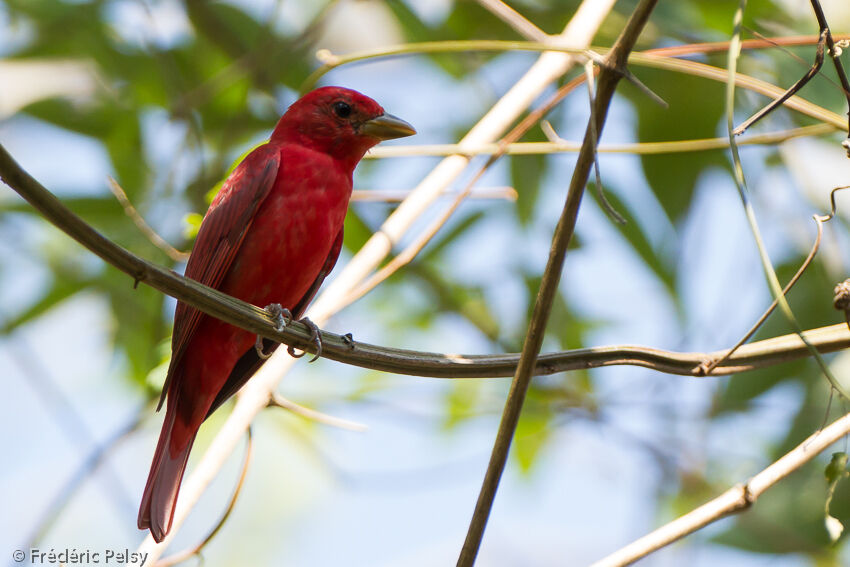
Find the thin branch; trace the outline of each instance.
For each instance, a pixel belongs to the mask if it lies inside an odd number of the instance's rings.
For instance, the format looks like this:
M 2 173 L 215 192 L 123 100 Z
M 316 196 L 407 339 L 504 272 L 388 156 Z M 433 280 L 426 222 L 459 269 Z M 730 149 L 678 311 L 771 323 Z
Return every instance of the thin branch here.
M 521 35 L 531 40 L 543 43 L 547 42 L 551 37 L 544 32 L 518 12 L 501 0 L 478 0 L 478 3 L 509 25 Z
M 728 149 L 729 145 L 728 137 L 709 138 L 658 142 L 601 145 L 596 149 L 600 153 L 645 155 L 650 154 L 666 154 Z M 458 144 L 407 145 L 377 147 L 367 158 L 375 159 L 454 155 L 463 150 L 470 155 L 489 155 L 502 151 L 501 144 L 489 143 L 474 147 L 467 146 L 462 147 Z M 834 132 L 838 128 L 831 122 L 773 132 L 751 135 L 738 141 L 738 146 L 753 145 L 772 145 L 798 137 L 818 136 Z M 580 149 L 582 144 L 559 138 L 544 142 L 517 142 L 508 144 L 503 149 L 505 155 L 533 155 L 567 153 L 577 153 Z M 485 198 L 482 189 L 471 193 L 470 198 Z
M 0 144 L 0 177 L 34 206 L 52 223 L 110 264 L 135 278 L 208 314 L 272 340 L 315 352 L 308 328 L 296 321 L 280 332 L 275 329 L 275 323 L 265 311 L 141 259 L 103 237 L 73 213 L 15 163 Z M 471 355 L 433 353 L 377 346 L 322 331 L 323 357 L 359 367 L 401 374 L 439 378 L 475 378 L 512 376 L 520 359 L 518 354 Z M 627 346 L 598 347 L 546 354 L 540 357 L 534 371 L 538 375 L 552 374 L 568 370 L 616 365 L 636 365 L 674 374 L 696 376 L 694 368 L 707 358 L 718 356 L 713 353 L 678 353 L 645 347 Z M 796 335 L 788 335 L 747 345 L 715 370 L 713 374 L 728 374 L 750 370 L 805 357 L 805 347 Z M 822 352 L 831 352 L 850 346 L 850 331 L 845 324 L 806 331 L 803 336 Z
M 458 560 L 458 566 L 470 567 L 474 564 L 496 492 L 520 415 L 524 399 L 534 371 L 563 266 L 567 248 L 573 233 L 580 203 L 594 160 L 594 151 L 591 132 L 594 127 L 601 133 L 616 86 L 622 76 L 617 70 L 625 68 L 628 56 L 658 0 L 641 0 L 606 59 L 607 65 L 600 70 L 593 124 L 589 124 L 569 188 L 563 211 L 556 228 L 548 261 L 544 272 L 516 373 L 512 382 L 490 460 L 465 541 Z
M 746 0 L 741 0 L 734 16 L 734 29 L 729 51 L 727 55 L 728 77 L 725 96 L 727 125 L 733 168 L 733 176 L 751 232 L 759 254 L 759 258 L 770 290 L 783 314 L 794 330 L 810 350 L 821 371 L 833 388 L 846 400 L 850 397 L 816 349 L 808 343 L 802 333 L 802 329 L 783 294 L 781 286 L 759 229 L 754 210 L 751 202 L 740 156 L 733 131 L 735 80 L 740 49 L 740 37 L 744 10 L 746 5 Z
M 287 410 L 306 419 L 329 426 L 347 430 L 361 432 L 369 429 L 366 425 L 356 422 L 332 416 L 326 414 L 298 404 L 284 397 L 278 393 L 273 393 L 268 404 L 269 407 L 276 407 Z
M 839 52 L 836 48 L 835 42 L 819 0 L 811 0 L 811 4 L 817 20 L 821 32 L 825 37 L 828 50 L 830 56 L 833 61 L 842 89 L 848 105 L 848 137 L 843 144 L 850 157 L 850 81 L 849 81 L 839 57 Z
M 789 452 L 746 482 L 735 486 L 711 501 L 642 537 L 605 558 L 593 563 L 591 567 L 621 567 L 632 563 L 710 524 L 727 516 L 747 509 L 754 504 L 761 495 L 793 472 L 800 468 L 850 432 L 850 413 L 823 429 L 816 432 Z
M 107 179 L 111 191 L 123 208 L 125 213 L 148 239 L 152 244 L 161 250 L 173 260 L 177 262 L 181 262 L 188 259 L 189 253 L 178 250 L 159 235 L 144 219 L 135 207 L 130 201 L 125 192 L 115 179 L 110 176 Z
M 351 202 L 375 202 L 392 203 L 401 202 L 410 195 L 411 190 L 371 190 L 355 189 L 352 193 Z M 502 187 L 482 187 L 473 189 L 468 196 L 468 198 L 486 200 L 499 200 L 516 201 L 518 195 L 515 188 L 507 186 Z M 442 193 L 443 196 L 457 196 L 456 192 L 447 190 Z M 450 152 L 448 155 L 455 152 Z
M 680 72 L 721 82 L 727 83 L 731 80 L 727 69 L 713 66 L 702 63 L 669 57 L 658 57 L 655 53 L 655 49 L 644 53 L 633 53 L 629 60 L 629 64 L 649 67 L 671 71 Z M 836 128 L 843 129 L 846 125 L 846 120 L 839 115 L 796 95 L 785 101 L 784 106 L 826 123 L 833 124 Z M 745 88 L 769 97 L 777 97 L 784 93 L 782 89 L 770 83 L 737 72 L 734 76 L 735 87 Z
M 808 267 L 818 252 L 823 232 L 823 224 L 835 217 L 837 211 L 835 195 L 838 191 L 847 190 L 850 186 L 836 187 L 830 193 L 830 201 L 831 207 L 829 215 L 813 215 L 817 231 L 815 241 L 808 255 L 798 270 L 781 292 L 782 297 L 786 296 Z M 779 299 L 775 297 L 770 306 L 742 338 L 720 358 L 708 362 L 704 362 L 699 369 L 705 375 L 711 374 L 716 367 L 724 362 L 752 336 L 779 304 Z
M 584 55 L 586 49 L 561 41 L 567 35 L 563 33 L 558 36 L 552 36 L 545 42 L 514 41 L 504 40 L 467 40 L 416 42 L 364 50 L 343 55 L 337 55 L 326 49 L 321 49 L 316 52 L 316 57 L 322 65 L 308 77 L 298 89 L 303 92 L 314 87 L 321 77 L 338 66 L 355 62 L 391 56 L 465 52 L 476 51 L 486 52 L 491 51 L 527 51 L 549 53 L 561 53 L 565 55 Z M 601 12 L 610 7 L 607 3 L 601 5 Z M 589 44 L 591 38 L 589 38 L 581 44 Z
M 194 556 L 199 556 L 204 547 L 213 539 L 225 524 L 235 506 L 246 478 L 253 451 L 253 443 L 252 430 L 249 426 L 247 430 L 246 447 L 241 472 L 235 488 L 227 507 L 217 523 L 209 533 L 203 540 L 193 547 L 174 554 L 155 563 L 155 567 L 170 567 L 180 563 Z
M 779 304 L 779 299 L 775 297 L 771 304 L 738 342 L 732 347 L 720 358 L 716 360 L 707 361 L 701 365 L 700 371 L 705 375 L 711 374 L 714 369 L 730 357 L 739 348 L 750 339 L 772 313 Z M 834 210 L 833 213 L 825 217 L 818 215 L 813 216 L 816 223 L 817 232 L 815 241 L 808 255 L 798 270 L 791 279 L 781 291 L 781 296 L 785 297 L 803 274 L 813 260 L 819 248 L 823 232 L 823 222 L 830 220 L 834 214 Z
M 585 64 L 585 74 L 589 100 L 590 113 L 589 126 L 588 131 L 590 135 L 592 156 L 593 160 L 593 170 L 595 177 L 595 186 L 597 198 L 603 209 L 616 224 L 624 224 L 627 220 L 620 214 L 619 214 L 606 198 L 601 178 L 601 170 L 598 158 L 598 145 L 599 133 L 596 128 L 596 121 L 594 111 L 595 106 L 594 81 L 595 70 L 593 62 L 589 61 Z
M 300 88 L 301 92 L 314 86 L 321 77 L 337 67 L 351 63 L 380 58 L 437 53 L 460 53 L 474 51 L 524 51 L 557 52 L 589 55 L 585 49 L 579 49 L 569 44 L 557 41 L 559 36 L 550 36 L 550 40 L 545 42 L 493 40 L 469 40 L 418 42 L 377 48 L 338 55 L 327 49 L 321 49 L 316 52 L 316 57 L 322 65 L 303 82 Z M 729 41 L 690 44 L 660 48 L 646 52 L 671 57 L 719 52 L 728 50 Z M 761 49 L 782 46 L 809 45 L 817 42 L 818 36 L 791 36 L 766 40 L 756 39 L 741 42 L 742 49 Z M 609 49 L 592 46 L 587 47 L 594 52 L 605 54 Z M 850 36 L 845 34 L 836 37 L 847 40 Z M 603 9 L 609 6 L 603 5 Z
M 732 131 L 733 135 L 741 135 L 750 127 L 766 116 L 771 112 L 780 106 L 789 98 L 794 95 L 806 85 L 820 70 L 823 64 L 824 58 L 824 47 L 826 36 L 825 30 L 821 35 L 817 47 L 815 61 L 806 74 L 780 96 L 764 107 Z
M 345 296 L 344 303 L 348 304 L 360 298 L 410 262 L 427 244 L 442 227 L 470 193 L 473 186 L 499 157 L 534 124 L 579 84 L 584 80 L 578 77 L 563 87 L 543 106 L 530 114 L 495 146 L 492 155 L 450 205 L 411 243 L 399 254 L 352 290 Z M 610 205 L 604 195 L 597 175 L 597 189 L 601 204 L 616 222 L 625 222 L 622 218 Z M 662 147 L 656 145 L 655 149 L 670 149 L 673 144 L 683 144 L 678 148 L 693 150 L 699 149 L 699 143 L 689 142 L 671 142 Z M 718 147 L 729 147 L 730 142 L 728 138 L 704 141 L 703 148 L 713 143 Z M 622 76 L 640 84 L 639 80 L 626 69 L 616 70 Z M 468 156 L 470 151 L 462 143 L 453 147 L 455 151 L 465 151 Z M 678 69 L 698 64 L 688 62 L 679 62 Z M 757 90 L 762 85 L 750 80 L 749 86 Z M 805 105 L 790 101 L 789 106 L 796 104 L 798 109 L 806 109 Z M 642 61 L 641 57 L 630 57 L 629 61 Z M 722 77 L 722 70 L 718 69 L 718 77 Z M 824 113 L 833 114 L 823 109 L 819 109 Z M 788 101 L 790 95 L 781 101 Z M 743 76 L 739 80 L 746 82 Z M 412 152 L 407 149 L 407 156 Z M 649 90 L 649 97 L 653 95 Z M 380 149 L 375 152 L 379 155 Z M 403 146 L 400 151 L 405 151 Z

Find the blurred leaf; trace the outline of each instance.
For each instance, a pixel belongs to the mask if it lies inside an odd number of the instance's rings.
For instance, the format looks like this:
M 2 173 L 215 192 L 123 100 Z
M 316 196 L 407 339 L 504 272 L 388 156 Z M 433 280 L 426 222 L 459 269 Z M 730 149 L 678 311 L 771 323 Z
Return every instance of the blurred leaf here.
M 830 462 L 825 469 L 824 473 L 827 483 L 832 486 L 836 485 L 842 478 L 848 475 L 847 469 L 848 455 L 844 452 L 836 452 L 832 454 Z
M 715 137 L 724 114 L 724 84 L 681 74 L 673 76 L 669 73 L 643 67 L 638 73 L 639 78 L 668 103 L 669 108 L 664 108 L 649 100 L 644 94 L 628 84 L 624 84 L 621 91 L 632 101 L 638 116 L 637 138 L 642 142 L 670 141 Z M 641 155 L 641 163 L 647 180 L 671 221 L 677 222 L 689 209 L 695 185 L 700 175 L 709 168 L 718 167 L 729 170 L 725 153 L 721 151 L 708 151 L 663 155 Z
M 513 446 L 513 455 L 520 466 L 520 470 L 525 473 L 530 472 L 539 455 L 550 439 L 552 430 L 550 423 L 551 416 L 548 412 L 536 411 L 524 411 L 520 418 L 515 435 L 515 440 Z
M 188 240 L 194 240 L 197 236 L 201 224 L 204 216 L 199 213 L 187 213 L 183 220 L 185 225 L 184 232 L 184 237 Z
M 478 405 L 481 400 L 481 392 L 484 385 L 482 381 L 472 380 L 458 380 L 451 383 L 448 389 L 445 399 L 445 419 L 443 423 L 443 429 L 449 430 L 469 419 L 479 415 Z
M 605 196 L 615 211 L 626 219 L 625 223 L 610 222 L 631 246 L 644 263 L 664 285 L 667 291 L 673 299 L 677 298 L 675 287 L 676 266 L 672 263 L 670 258 L 664 256 L 663 251 L 659 250 L 651 243 L 644 230 L 626 203 L 620 199 L 615 193 L 606 191 Z M 598 202 L 595 185 L 591 184 L 587 190 Z
M 509 156 L 511 183 L 518 193 L 516 205 L 520 221 L 524 225 L 529 224 L 532 220 L 540 190 L 541 184 L 547 170 L 549 161 L 545 155 L 530 155 L 526 156 Z M 538 141 L 546 141 L 545 137 L 539 128 L 533 128 L 525 137 L 523 141 L 533 142 Z
M 78 273 L 55 273 L 52 283 L 44 294 L 35 303 L 5 322 L 0 329 L 0 333 L 6 335 L 23 325 L 39 317 L 72 296 L 89 287 L 95 283 L 95 278 L 85 277 Z
M 115 345 L 125 354 L 130 365 L 131 377 L 135 382 L 144 385 L 148 375 L 161 361 L 156 349 L 151 347 L 161 342 L 165 335 L 165 325 L 163 317 L 163 307 L 164 295 L 147 286 L 141 285 L 134 289 L 132 280 L 124 274 L 110 269 L 104 272 L 104 277 L 98 283 L 101 290 L 107 295 L 115 321 L 113 329 L 113 338 Z
M 435 258 L 444 252 L 448 246 L 459 240 L 461 236 L 477 223 L 484 218 L 484 211 L 478 211 L 466 216 L 460 221 L 454 224 L 450 224 L 448 229 L 445 227 L 439 232 L 435 236 L 422 252 L 417 257 L 417 261 L 426 261 L 432 258 Z
M 825 526 L 829 535 L 830 541 L 834 544 L 841 536 L 844 530 L 844 526 L 842 522 L 829 513 L 832 500 L 837 486 L 840 481 L 848 476 L 847 467 L 848 455 L 843 452 L 837 452 L 833 454 L 830 462 L 825 469 L 825 476 L 828 484 L 827 495 L 825 506 Z
M 500 326 L 498 318 L 493 314 L 484 298 L 482 287 L 462 286 L 454 283 L 442 276 L 439 270 L 426 263 L 415 262 L 406 267 L 407 276 L 418 277 L 420 282 L 426 285 L 432 299 L 428 313 L 456 313 L 464 318 L 477 328 L 480 332 L 490 340 L 498 344 L 504 349 L 505 345 L 500 343 Z M 426 320 L 430 324 L 430 318 Z

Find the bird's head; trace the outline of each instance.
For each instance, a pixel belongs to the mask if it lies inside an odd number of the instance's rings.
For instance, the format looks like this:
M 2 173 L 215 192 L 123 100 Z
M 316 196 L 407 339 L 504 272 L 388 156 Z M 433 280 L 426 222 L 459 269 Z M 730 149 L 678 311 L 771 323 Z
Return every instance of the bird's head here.
M 351 163 L 352 168 L 363 156 L 367 150 L 381 141 L 413 135 L 417 132 L 410 124 L 390 114 L 385 113 L 382 107 L 372 99 L 354 90 L 338 87 L 322 87 L 308 93 L 291 105 L 278 123 L 271 137 L 272 142 L 297 143 L 328 154 L 338 159 Z

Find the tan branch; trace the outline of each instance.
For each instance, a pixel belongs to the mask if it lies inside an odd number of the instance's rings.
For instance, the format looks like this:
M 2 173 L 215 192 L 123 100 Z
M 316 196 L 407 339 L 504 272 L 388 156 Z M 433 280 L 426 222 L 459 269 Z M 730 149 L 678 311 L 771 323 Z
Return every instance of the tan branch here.
M 591 110 L 591 116 L 568 190 L 563 210 L 555 230 L 549 256 L 532 312 L 529 327 L 508 396 L 482 486 L 458 561 L 458 567 L 470 567 L 474 564 L 517 425 L 527 390 L 534 372 L 565 259 L 567 248 L 574 232 L 580 202 L 596 156 L 595 139 L 602 130 L 616 86 L 625 73 L 628 57 L 658 0 L 642 0 L 634 11 L 599 72 L 598 86 Z
M 631 564 L 643 557 L 684 537 L 722 518 L 749 508 L 763 493 L 793 472 L 802 467 L 835 442 L 850 433 L 850 414 L 846 414 L 827 427 L 815 433 L 788 453 L 746 482 L 735 486 L 711 501 L 644 536 L 592 565 L 591 567 L 620 567 Z
M 282 331 L 276 331 L 274 322 L 265 311 L 144 260 L 111 242 L 80 219 L 20 167 L 0 144 L 0 178 L 32 204 L 46 219 L 110 264 L 142 282 L 218 318 L 267 338 L 314 352 L 309 329 L 295 321 Z M 341 335 L 322 331 L 323 357 L 359 367 L 401 374 L 440 378 L 475 378 L 512 376 L 520 356 L 516 353 L 483 355 L 446 354 L 382 347 L 359 341 L 350 341 Z M 623 345 L 586 348 L 540 355 L 535 370 L 535 375 L 546 375 L 570 370 L 619 365 L 636 365 L 667 373 L 698 377 L 698 365 L 726 353 L 679 353 L 647 347 Z M 726 361 L 713 370 L 712 374 L 723 375 L 756 369 L 806 357 L 805 346 L 796 335 L 786 335 L 745 345 Z M 804 336 L 821 352 L 828 353 L 850 346 L 850 333 L 845 323 L 807 331 Z

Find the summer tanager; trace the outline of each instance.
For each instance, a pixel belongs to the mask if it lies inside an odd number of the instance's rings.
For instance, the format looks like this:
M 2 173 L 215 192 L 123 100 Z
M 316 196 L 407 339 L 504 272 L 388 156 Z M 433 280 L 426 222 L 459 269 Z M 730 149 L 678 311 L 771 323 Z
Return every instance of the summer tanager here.
M 260 307 L 276 303 L 299 318 L 336 262 L 343 241 L 343 223 L 351 194 L 353 170 L 367 150 L 381 141 L 415 134 L 414 127 L 384 111 L 375 101 L 355 91 L 336 87 L 316 88 L 293 104 L 280 119 L 269 142 L 253 150 L 232 172 L 207 211 L 186 268 L 186 276 Z M 237 391 L 263 362 L 253 334 L 177 302 L 172 341 L 172 355 L 160 403 L 167 397 L 167 410 L 140 507 L 137 527 L 149 530 L 157 543 L 170 531 L 178 491 L 194 439 L 203 420 Z M 277 346 L 269 341 L 262 341 L 263 356 Z

